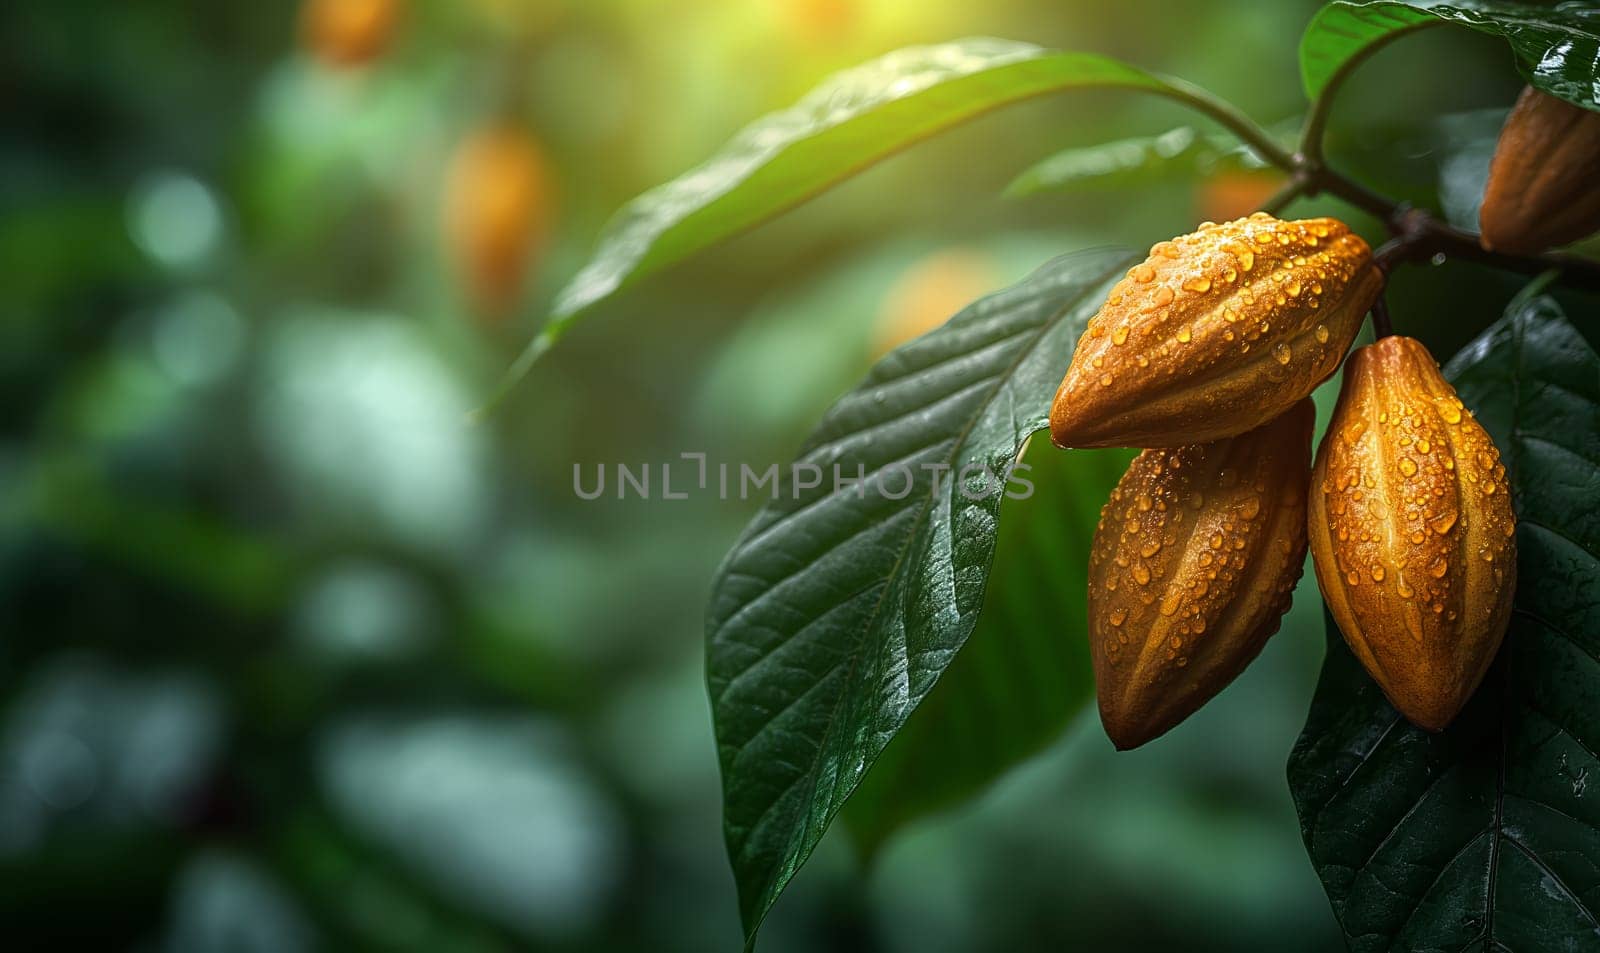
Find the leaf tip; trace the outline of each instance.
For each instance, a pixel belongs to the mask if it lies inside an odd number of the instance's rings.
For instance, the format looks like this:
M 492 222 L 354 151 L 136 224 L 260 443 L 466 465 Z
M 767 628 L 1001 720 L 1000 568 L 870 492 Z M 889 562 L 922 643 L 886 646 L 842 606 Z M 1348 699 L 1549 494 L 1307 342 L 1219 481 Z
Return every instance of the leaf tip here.
M 549 351 L 560 337 L 561 322 L 552 320 L 530 343 L 508 368 L 483 404 L 467 413 L 466 420 L 469 425 L 480 424 L 494 413 L 543 355 Z

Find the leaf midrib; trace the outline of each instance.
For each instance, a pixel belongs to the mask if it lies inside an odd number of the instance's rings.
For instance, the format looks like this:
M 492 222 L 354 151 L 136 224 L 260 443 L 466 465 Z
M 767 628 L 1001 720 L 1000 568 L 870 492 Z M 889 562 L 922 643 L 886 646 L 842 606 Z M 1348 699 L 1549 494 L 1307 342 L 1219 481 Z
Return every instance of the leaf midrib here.
M 841 692 L 827 718 L 817 749 L 805 771 L 770 800 L 766 808 L 756 818 L 748 830 L 753 833 L 778 806 L 786 795 L 803 781 L 811 784 L 809 803 L 815 803 L 820 775 L 818 769 L 835 733 L 839 709 L 848 695 L 848 690 L 862 657 L 861 642 L 879 623 L 885 599 L 894 588 L 901 569 L 926 518 L 932 512 L 938 493 L 930 492 L 913 522 L 890 570 L 883 578 L 884 590 L 857 636 L 845 676 L 846 690 Z M 1032 340 L 1018 349 L 1018 353 L 998 376 L 990 393 L 977 407 L 954 441 L 947 462 L 953 462 L 966 445 L 972 431 L 1022 362 L 1033 353 L 1046 334 L 1093 292 L 1106 284 L 1103 278 L 1091 284 L 1058 308 L 1032 332 Z M 803 844 L 810 834 L 811 812 L 806 811 L 804 822 L 790 839 L 790 849 L 785 851 L 784 865 L 789 868 L 789 877 L 810 852 Z M 747 945 L 754 937 L 787 877 L 781 875 L 770 879 L 762 894 L 761 909 L 747 931 Z M 836 813 L 835 798 L 829 797 L 828 814 Z M 740 856 L 752 841 L 748 835 Z M 925 446 L 924 450 L 937 445 L 937 441 Z M 931 490 L 938 490 L 937 478 Z M 1106 274 L 1113 274 L 1115 270 L 1108 268 Z

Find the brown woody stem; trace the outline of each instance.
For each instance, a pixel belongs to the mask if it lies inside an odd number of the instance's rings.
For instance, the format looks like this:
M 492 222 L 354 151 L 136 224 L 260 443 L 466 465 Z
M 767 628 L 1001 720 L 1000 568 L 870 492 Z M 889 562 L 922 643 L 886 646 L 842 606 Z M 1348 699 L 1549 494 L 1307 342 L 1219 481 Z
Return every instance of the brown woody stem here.
M 1384 292 L 1380 291 L 1371 308 L 1371 314 L 1374 333 L 1376 338 L 1381 338 L 1393 335 L 1394 331 L 1385 299 Z
M 1388 273 L 1398 264 L 1439 258 L 1458 258 L 1521 274 L 1536 275 L 1554 270 L 1560 272 L 1560 280 L 1574 287 L 1600 292 L 1600 261 L 1562 253 L 1525 255 L 1486 250 L 1480 244 L 1476 235 L 1451 226 L 1425 210 L 1394 202 L 1325 167 L 1305 171 L 1308 195 L 1323 192 L 1336 196 L 1380 219 L 1394 237 L 1375 253 L 1375 261 Z

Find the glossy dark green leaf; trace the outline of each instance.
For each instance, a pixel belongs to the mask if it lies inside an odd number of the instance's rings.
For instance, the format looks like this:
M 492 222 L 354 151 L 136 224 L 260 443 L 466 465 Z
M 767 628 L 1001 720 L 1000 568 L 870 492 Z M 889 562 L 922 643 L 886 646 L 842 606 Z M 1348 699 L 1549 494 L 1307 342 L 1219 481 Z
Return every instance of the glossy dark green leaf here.
M 1446 372 L 1505 453 L 1518 513 L 1519 580 L 1512 623 L 1499 657 L 1479 691 L 1448 730 L 1430 735 L 1400 718 L 1360 667 L 1330 620 L 1328 656 L 1308 721 L 1290 759 L 1289 777 L 1307 847 L 1353 951 L 1488 950 L 1600 950 L 1600 717 L 1600 506 L 1600 358 L 1546 297 L 1516 303 L 1506 316 L 1450 363 Z
M 721 569 L 708 614 L 708 678 L 723 776 L 725 832 L 747 934 L 752 938 L 769 908 L 869 768 L 951 663 L 976 623 L 994 550 L 1004 475 L 1031 434 L 1045 427 L 1049 405 L 1079 334 L 1109 285 L 1134 259 L 1120 249 L 1059 258 L 1019 284 L 971 305 L 942 327 L 893 352 L 832 408 L 769 503 L 746 530 Z M 859 487 L 836 486 L 835 474 L 864 480 Z
M 1185 125 L 1156 136 L 1132 138 L 1058 152 L 1027 169 L 1009 184 L 1005 194 L 1012 197 L 1067 191 L 1081 187 L 1120 188 L 1175 178 L 1204 176 L 1226 169 L 1253 169 L 1266 167 L 1266 163 L 1228 135 L 1205 134 Z
M 1418 0 L 1357 3 L 1340 0 L 1320 9 L 1303 35 L 1300 51 L 1302 77 L 1308 97 L 1315 100 L 1331 82 L 1385 45 L 1409 33 L 1432 26 L 1454 24 L 1506 39 L 1512 48 L 1519 71 L 1529 83 L 1549 93 L 1587 108 L 1600 108 L 1600 12 L 1593 3 L 1563 3 L 1552 6 L 1489 0 Z
M 632 201 L 608 225 L 593 257 L 559 295 L 550 321 L 529 349 L 535 355 L 552 345 L 580 312 L 643 277 L 794 206 L 881 159 L 935 133 L 999 107 L 1048 92 L 1087 87 L 1141 89 L 1186 99 L 1190 94 L 1150 74 L 1107 57 L 1043 49 L 1032 44 L 988 38 L 977 38 L 900 50 L 832 77 L 789 109 L 769 115 L 748 126 L 707 162 Z
M 1133 454 L 1126 450 L 1061 452 L 1041 436 L 1031 442 L 1022 460 L 1032 469 L 1019 473 L 1033 484 L 1031 497 L 1006 501 L 982 613 L 966 645 L 895 739 L 890 743 L 843 810 L 842 818 L 858 844 L 869 856 L 900 828 L 929 814 L 962 803 L 1050 744 L 1095 695 L 1085 630 L 1088 550 L 1100 511 Z
M 1507 112 L 1504 107 L 1441 115 L 1428 124 L 1437 173 L 1437 193 L 1440 207 L 1447 221 L 1460 228 L 1475 232 L 1479 225 L 1479 211 L 1491 161 Z

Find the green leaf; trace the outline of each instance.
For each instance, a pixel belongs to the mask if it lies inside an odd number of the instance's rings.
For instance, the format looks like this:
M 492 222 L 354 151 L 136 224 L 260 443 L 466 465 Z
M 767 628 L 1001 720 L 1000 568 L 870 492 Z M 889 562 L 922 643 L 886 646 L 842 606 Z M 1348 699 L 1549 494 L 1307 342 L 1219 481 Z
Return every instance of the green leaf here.
M 1600 359 L 1549 298 L 1526 298 L 1447 366 L 1446 373 L 1506 454 L 1518 516 L 1519 581 L 1512 624 L 1495 667 L 1456 722 L 1438 735 L 1420 731 L 1399 717 L 1354 659 L 1330 619 L 1328 656 L 1308 721 L 1289 761 L 1289 777 L 1308 850 L 1353 950 L 1600 950 L 1600 799 L 1592 788 L 1600 773 L 1600 508 Z
M 936 811 L 960 804 L 1054 741 L 1095 694 L 1085 631 L 1088 548 L 1100 511 L 1133 454 L 1126 450 L 1061 452 L 1042 438 L 1032 440 L 1022 460 L 1032 469 L 1021 474 L 1035 485 L 1030 497 L 1005 501 L 990 579 L 977 625 L 965 646 L 899 734 L 890 743 L 842 811 L 843 821 L 860 847 L 870 856 L 901 827 Z
M 1429 123 L 1432 133 L 1432 148 L 1437 164 L 1437 191 L 1440 207 L 1448 223 L 1475 233 L 1479 226 L 1479 212 L 1490 165 L 1507 112 L 1504 107 L 1441 115 Z
M 605 229 L 593 258 L 559 294 L 551 319 L 519 363 L 525 365 L 555 342 L 581 312 L 623 288 L 710 245 L 775 216 L 878 161 L 933 134 L 1007 104 L 1050 92 L 1087 87 L 1138 89 L 1176 98 L 1214 115 L 1228 111 L 1188 85 L 1166 80 L 1112 59 L 1092 54 L 1052 51 L 1031 44 L 990 38 L 972 38 L 948 43 L 900 50 L 832 77 L 792 107 L 754 122 L 704 164 L 630 202 Z
M 1585 108 L 1600 108 L 1600 12 L 1592 3 L 1565 3 L 1550 7 L 1494 0 L 1419 0 L 1358 3 L 1340 0 L 1321 9 L 1308 26 L 1301 41 L 1300 58 L 1303 81 L 1308 98 L 1315 101 L 1326 88 L 1379 49 L 1412 31 L 1442 24 L 1454 24 L 1506 39 L 1512 48 L 1519 71 L 1533 86 Z
M 1171 178 L 1204 176 L 1225 168 L 1262 168 L 1268 164 L 1228 135 L 1205 135 L 1191 127 L 1183 126 L 1153 137 L 1139 137 L 1062 151 L 1045 159 L 1021 173 L 1004 191 L 1010 197 L 1065 191 L 1089 185 L 1105 188 L 1127 187 Z
M 883 358 L 862 384 L 832 408 L 766 506 L 747 529 L 721 568 L 708 614 L 708 678 L 723 776 L 725 833 L 750 941 L 766 913 L 865 773 L 955 657 L 976 623 L 993 554 L 1001 499 L 992 480 L 974 482 L 979 466 L 998 476 L 1007 472 L 1028 437 L 1046 425 L 1049 405 L 1081 330 L 1113 280 L 1135 260 L 1128 252 L 1112 249 L 1059 258 L 1014 287 L 982 299 L 944 325 Z M 865 478 L 860 488 L 835 487 L 835 475 Z

